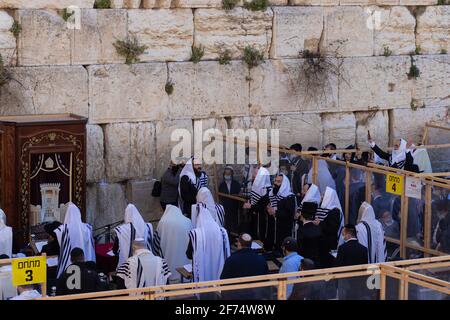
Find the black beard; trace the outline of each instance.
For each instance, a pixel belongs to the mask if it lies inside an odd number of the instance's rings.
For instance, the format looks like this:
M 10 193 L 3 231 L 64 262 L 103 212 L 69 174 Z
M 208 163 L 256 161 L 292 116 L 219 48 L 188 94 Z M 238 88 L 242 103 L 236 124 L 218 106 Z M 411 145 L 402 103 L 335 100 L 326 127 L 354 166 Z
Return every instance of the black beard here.
M 178 166 L 175 166 L 171 168 L 172 173 L 175 175 L 178 171 Z
M 277 194 L 279 191 L 280 187 L 278 186 L 274 186 L 273 189 L 273 194 L 276 195 L 277 195 Z
M 194 172 L 197 177 L 200 177 L 201 175 L 201 170 L 198 170 L 194 169 Z

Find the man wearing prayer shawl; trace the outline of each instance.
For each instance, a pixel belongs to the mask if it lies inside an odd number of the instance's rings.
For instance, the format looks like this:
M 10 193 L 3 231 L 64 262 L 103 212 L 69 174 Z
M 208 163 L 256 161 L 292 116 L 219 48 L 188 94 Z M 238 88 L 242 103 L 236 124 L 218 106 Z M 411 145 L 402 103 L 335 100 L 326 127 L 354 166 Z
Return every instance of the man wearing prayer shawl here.
M 328 187 L 327 187 L 320 207 L 322 210 L 326 210 L 326 215 L 324 219 L 319 224 L 323 231 L 329 251 L 337 249 L 338 243 L 344 223 L 344 217 L 339 199 L 336 191 Z
M 267 208 L 268 214 L 268 237 L 266 238 L 265 245 L 270 252 L 273 248 L 281 254 L 281 246 L 284 239 L 292 235 L 296 210 L 296 196 L 291 192 L 291 188 L 289 179 L 285 174 L 280 174 L 276 176 L 273 187 L 269 194 L 270 203 Z
M 316 203 L 319 207 L 319 205 L 321 201 L 321 195 L 319 189 L 315 184 L 311 184 L 308 189 L 304 196 L 300 205 L 299 206 L 299 211 L 301 211 L 303 206 L 303 203 L 308 202 Z M 317 222 L 319 222 L 323 221 L 328 213 L 328 210 L 318 207 L 315 213 L 315 215 L 314 219 L 319 221 Z
M 94 243 L 92 233 L 92 227 L 88 224 L 82 222 L 80 210 L 73 203 L 69 203 L 65 217 L 64 223 L 56 229 L 54 231 L 57 237 L 60 248 L 60 253 L 58 258 L 57 277 L 61 275 L 71 263 L 70 258 L 70 254 L 73 249 L 78 247 L 83 250 L 86 261 L 96 261 Z
M 230 256 L 230 246 L 227 231 L 216 223 L 207 209 L 199 203 L 191 208 L 197 215 L 197 227 L 189 232 L 189 244 L 185 255 L 192 260 L 193 281 L 197 282 L 215 280 L 219 279 L 222 272 L 225 261 Z
M 115 228 L 116 236 L 117 236 L 115 241 L 113 251 L 120 256 L 119 257 L 117 268 L 119 268 L 133 254 L 132 247 L 133 241 L 138 238 L 143 238 L 146 243 L 147 249 L 152 250 L 154 245 L 153 238 L 153 226 L 149 223 L 145 223 L 141 215 L 137 209 L 133 204 L 128 204 L 125 210 L 124 224 L 121 225 Z
M 368 250 L 368 263 L 378 263 L 385 262 L 387 253 L 386 250 L 386 245 L 384 237 L 384 231 L 382 226 L 380 222 L 376 220 L 374 211 L 371 205 L 365 202 L 361 205 L 359 212 L 359 222 L 356 226 L 357 234 L 357 238 L 360 244 L 364 245 Z
M 0 211 L 0 255 L 4 254 L 6 255 L 10 258 L 12 258 L 12 243 L 13 239 L 12 232 L 12 228 L 7 226 L 6 223 L 6 216 L 3 210 L 1 208 Z
M 187 215 L 188 218 L 191 218 L 191 209 L 192 205 L 196 204 L 196 198 L 198 190 L 203 186 L 207 186 L 207 177 L 205 173 L 201 169 L 201 164 L 193 164 L 193 157 L 187 161 L 180 173 L 179 194 L 179 206 L 182 210 L 183 214 Z
M 425 148 L 418 148 L 413 150 L 412 154 L 413 158 L 413 163 L 419 167 L 419 172 L 422 173 L 432 173 L 432 168 L 428 152 Z
M 267 235 L 267 206 L 270 202 L 269 197 L 269 192 L 271 189 L 270 175 L 269 171 L 265 168 L 261 166 L 258 170 L 254 179 L 252 186 L 250 201 L 244 204 L 244 209 L 249 209 L 248 211 L 252 216 L 252 238 L 262 240 L 266 239 Z
M 336 184 L 334 179 L 330 172 L 327 162 L 324 160 L 319 160 L 317 161 L 318 169 L 318 173 L 317 178 L 319 190 L 321 195 L 323 195 L 326 189 L 326 187 L 329 187 L 336 190 Z M 312 182 L 313 168 L 311 168 L 308 174 L 308 180 L 311 184 Z
M 125 286 L 127 289 L 166 285 L 171 273 L 167 264 L 163 259 L 153 254 L 147 247 L 146 241 L 142 238 L 136 238 L 133 243 L 133 255 L 117 270 L 117 276 L 123 279 Z
M 384 151 L 369 137 L 369 143 L 372 149 L 377 156 L 382 159 L 388 161 L 388 165 L 393 168 L 404 169 L 405 165 L 412 165 L 413 159 L 408 144 L 404 139 L 400 139 L 396 140 L 392 153 L 390 154 Z
M 219 226 L 224 227 L 224 223 L 225 223 L 224 219 L 225 213 L 223 206 L 215 203 L 212 195 L 209 189 L 205 187 L 201 187 L 198 192 L 196 198 L 198 203 L 204 204 L 204 205 L 210 213 L 214 220 Z M 195 214 L 191 214 L 192 225 L 195 229 L 196 223 L 197 218 Z
M 185 256 L 185 249 L 188 245 L 189 241 L 189 233 L 192 228 L 191 220 L 190 220 L 184 216 L 178 207 L 171 205 L 167 205 L 164 213 L 158 224 L 155 234 L 154 240 L 155 246 L 155 254 L 165 258 L 171 272 L 170 280 L 175 280 L 180 278 L 179 274 L 176 269 L 192 262 Z

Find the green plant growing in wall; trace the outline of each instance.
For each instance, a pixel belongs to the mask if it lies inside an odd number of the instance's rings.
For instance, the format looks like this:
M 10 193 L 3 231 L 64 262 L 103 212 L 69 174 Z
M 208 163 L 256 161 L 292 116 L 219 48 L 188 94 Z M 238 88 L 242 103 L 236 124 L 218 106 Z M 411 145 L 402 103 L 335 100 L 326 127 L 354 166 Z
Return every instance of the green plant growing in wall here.
M 244 54 L 243 59 L 244 61 L 247 65 L 249 69 L 250 69 L 259 65 L 264 62 L 264 54 L 251 46 L 246 46 L 244 49 Z
M 14 21 L 10 29 L 9 30 L 16 38 L 18 37 L 22 30 L 22 28 L 20 24 L 16 21 Z
M 69 13 L 67 9 L 68 8 L 64 8 L 63 13 L 62 11 L 62 16 L 63 20 L 67 22 L 74 14 L 74 11 L 73 11 Z
M 236 7 L 236 6 L 239 2 L 239 0 L 222 0 L 222 8 L 225 10 L 231 10 Z
M 415 50 L 415 54 L 418 55 L 420 55 L 422 50 L 420 46 L 417 46 Z
M 165 85 L 165 90 L 168 95 L 171 95 L 174 91 L 174 83 L 170 80 L 168 80 Z
M 444 48 L 443 47 L 440 51 L 440 54 L 447 54 L 447 50 Z
M 420 72 L 419 68 L 415 65 L 415 62 L 412 55 L 410 56 L 411 62 L 410 68 L 408 74 L 407 72 L 408 79 L 416 79 L 420 76 Z
M 204 50 L 203 46 L 199 45 L 201 46 L 193 46 L 192 49 L 190 61 L 191 61 L 194 63 L 198 63 L 204 55 Z
M 249 2 L 245 1 L 243 5 L 245 9 L 252 11 L 265 11 L 267 8 L 269 4 L 269 1 L 267 0 L 252 0 Z
M 147 48 L 148 47 L 144 45 L 140 45 L 136 37 L 131 38 L 127 38 L 126 40 L 118 40 L 113 44 L 116 49 L 117 53 L 122 56 L 126 59 L 125 63 L 128 64 L 138 63 L 140 61 L 139 56 L 144 53 Z
M 219 56 L 219 64 L 224 65 L 226 65 L 230 64 L 231 58 L 231 51 L 228 49 L 222 50 Z
M 437 5 L 446 5 L 447 3 L 447 1 L 445 0 L 438 0 Z
M 94 4 L 94 8 L 97 9 L 110 9 L 111 7 L 111 1 L 109 0 L 96 0 Z
M 384 51 L 383 54 L 386 58 L 387 57 L 391 56 L 393 52 L 391 51 L 393 50 L 390 50 L 389 46 L 385 45 L 383 47 Z

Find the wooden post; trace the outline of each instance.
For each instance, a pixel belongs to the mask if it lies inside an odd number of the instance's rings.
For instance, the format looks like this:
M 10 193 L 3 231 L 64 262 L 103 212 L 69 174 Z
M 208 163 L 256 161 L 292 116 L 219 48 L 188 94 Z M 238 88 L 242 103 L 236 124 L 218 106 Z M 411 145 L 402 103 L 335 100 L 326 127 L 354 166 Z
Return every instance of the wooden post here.
M 219 192 L 218 177 L 217 166 L 215 160 L 214 162 L 214 179 L 215 195 L 215 199 L 216 203 L 219 203 Z
M 404 292 L 405 282 L 404 277 L 402 274 L 401 279 L 399 279 L 399 295 L 398 299 L 400 300 L 404 300 Z
M 425 189 L 425 206 L 424 227 L 424 247 L 428 249 L 431 249 L 431 237 L 432 229 L 431 231 L 432 225 L 431 227 L 432 215 L 432 208 L 431 203 L 432 199 L 432 189 L 431 184 L 426 184 Z M 424 257 L 428 257 L 430 255 L 427 253 L 425 253 Z
M 46 297 L 47 295 L 47 282 L 44 282 L 45 283 L 41 283 L 41 293 L 42 297 Z M 43 253 L 42 256 L 45 257 L 45 262 L 47 258 L 46 256 L 46 253 Z M 47 268 L 47 263 L 46 265 L 46 270 Z M 47 279 L 45 280 L 47 281 Z
M 367 203 L 371 204 L 371 196 L 372 178 L 372 172 L 368 171 L 366 171 L 366 183 L 365 198 Z
M 312 159 L 312 172 L 313 170 L 312 177 L 312 183 L 313 183 L 317 185 L 318 173 L 318 160 L 317 158 L 313 156 Z
M 386 274 L 384 272 L 383 268 L 381 268 L 380 283 L 380 300 L 385 300 L 386 298 Z
M 286 290 L 287 288 L 286 283 L 286 279 L 280 279 L 278 283 L 278 289 L 277 294 L 278 300 L 285 300 L 287 299 Z
M 424 132 L 422 140 L 422 145 L 425 145 L 427 143 L 428 133 L 428 126 L 425 126 Z
M 346 160 L 346 165 L 345 184 L 345 206 L 344 219 L 345 223 L 348 223 L 349 209 L 349 205 L 350 205 L 349 201 L 349 197 L 350 177 L 350 168 L 347 161 Z
M 403 190 L 403 193 L 401 197 L 401 212 L 400 241 L 400 248 L 401 258 L 405 259 L 406 257 L 406 246 L 407 236 L 408 210 L 409 200 L 407 196 L 405 194 L 405 190 Z M 405 177 L 402 178 L 405 179 Z
M 407 275 L 405 275 L 405 278 L 403 288 L 404 292 L 403 294 L 403 298 L 404 300 L 408 300 L 409 288 L 409 284 L 408 280 L 409 276 Z

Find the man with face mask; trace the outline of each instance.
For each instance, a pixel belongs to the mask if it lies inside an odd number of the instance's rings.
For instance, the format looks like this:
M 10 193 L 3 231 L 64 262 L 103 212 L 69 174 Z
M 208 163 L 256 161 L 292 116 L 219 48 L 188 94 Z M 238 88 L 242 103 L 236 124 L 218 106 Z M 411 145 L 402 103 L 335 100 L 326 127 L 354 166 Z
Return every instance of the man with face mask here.
M 239 201 L 223 197 L 219 197 L 221 203 L 224 208 L 225 212 L 225 228 L 229 231 L 239 233 L 239 208 L 241 203 Z M 219 192 L 222 193 L 232 195 L 238 195 L 240 191 L 240 185 L 234 178 L 234 169 L 230 166 L 226 166 L 223 173 L 223 182 L 219 186 Z

